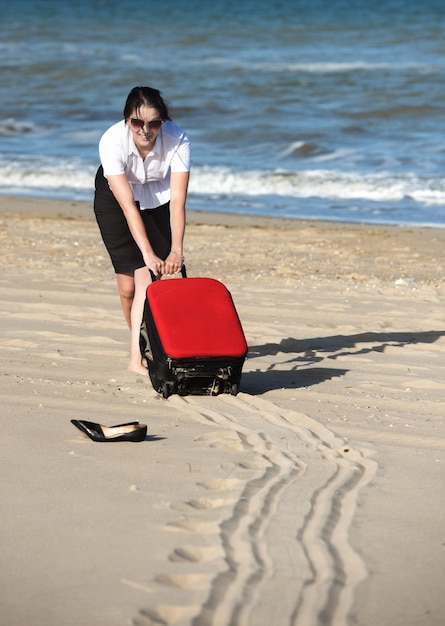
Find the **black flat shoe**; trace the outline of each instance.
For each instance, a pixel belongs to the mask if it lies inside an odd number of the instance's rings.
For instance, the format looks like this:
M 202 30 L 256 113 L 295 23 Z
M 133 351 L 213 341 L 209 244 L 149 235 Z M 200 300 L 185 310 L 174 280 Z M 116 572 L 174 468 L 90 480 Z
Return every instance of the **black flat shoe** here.
M 111 426 L 107 426 L 83 420 L 71 420 L 71 423 L 78 428 L 81 432 L 92 440 L 98 442 L 109 442 L 126 441 L 139 442 L 145 440 L 147 432 L 147 426 L 138 422 L 132 422 Z

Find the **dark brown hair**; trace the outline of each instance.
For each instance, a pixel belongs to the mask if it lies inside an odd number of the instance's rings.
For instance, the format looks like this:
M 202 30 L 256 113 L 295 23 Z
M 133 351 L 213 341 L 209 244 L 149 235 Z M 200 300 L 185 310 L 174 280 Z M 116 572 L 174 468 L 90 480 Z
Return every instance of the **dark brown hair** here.
M 132 89 L 127 98 L 123 113 L 125 120 L 129 119 L 131 115 L 141 107 L 144 106 L 154 108 L 158 111 L 161 121 L 170 120 L 168 108 L 166 103 L 160 91 L 151 87 L 137 86 Z

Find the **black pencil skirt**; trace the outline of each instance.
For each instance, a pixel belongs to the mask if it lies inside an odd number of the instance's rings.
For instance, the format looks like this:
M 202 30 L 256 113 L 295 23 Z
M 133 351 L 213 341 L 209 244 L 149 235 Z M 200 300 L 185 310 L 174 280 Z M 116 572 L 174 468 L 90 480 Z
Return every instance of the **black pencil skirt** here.
M 94 212 L 103 241 L 111 259 L 115 272 L 121 274 L 128 274 L 145 265 L 142 255 L 129 229 L 124 213 L 114 196 L 104 175 L 102 165 L 97 172 L 95 180 Z M 163 260 L 167 258 L 171 248 L 171 234 L 169 202 L 154 209 L 148 209 L 140 211 L 145 227 L 148 238 L 155 254 Z

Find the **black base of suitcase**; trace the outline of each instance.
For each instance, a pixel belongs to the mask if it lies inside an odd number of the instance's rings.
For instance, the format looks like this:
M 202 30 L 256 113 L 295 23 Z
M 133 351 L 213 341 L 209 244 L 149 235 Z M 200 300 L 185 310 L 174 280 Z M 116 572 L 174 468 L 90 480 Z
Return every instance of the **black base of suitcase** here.
M 165 358 L 156 353 L 156 346 L 154 357 L 152 348 L 150 344 L 145 315 L 144 315 L 140 335 L 140 345 L 141 353 L 147 362 L 149 376 L 154 389 L 165 398 L 175 393 L 179 395 L 218 395 L 222 393 L 229 393 L 234 396 L 238 393 L 245 357 L 233 358 L 230 362 L 226 359 L 211 358 L 196 358 L 192 360 Z

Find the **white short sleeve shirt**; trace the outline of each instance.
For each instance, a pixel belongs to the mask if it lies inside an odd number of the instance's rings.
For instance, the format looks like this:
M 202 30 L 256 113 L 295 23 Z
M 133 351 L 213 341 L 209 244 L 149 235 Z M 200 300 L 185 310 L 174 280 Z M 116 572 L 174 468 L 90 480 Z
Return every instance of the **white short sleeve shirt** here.
M 149 209 L 158 207 L 170 201 L 170 172 L 190 172 L 191 164 L 190 143 L 186 134 L 180 127 L 170 120 L 164 122 L 159 132 L 152 152 L 143 160 L 134 143 L 132 133 L 126 122 L 122 120 L 108 129 L 101 138 L 99 145 L 99 153 L 105 176 L 112 175 L 125 174 L 132 188 L 135 200 L 139 202 L 141 209 Z

